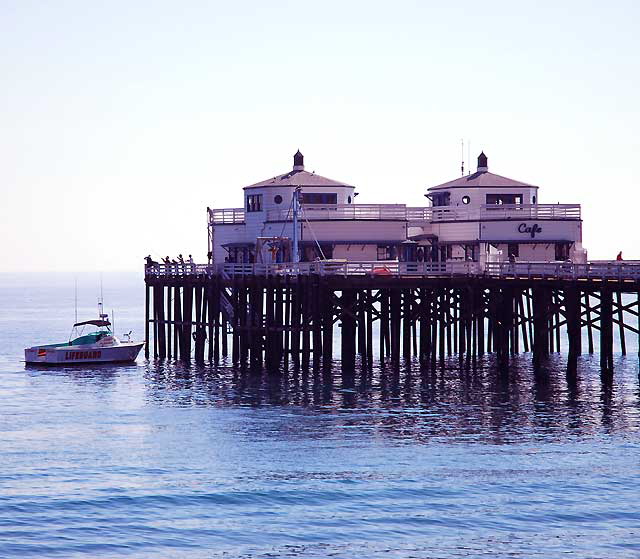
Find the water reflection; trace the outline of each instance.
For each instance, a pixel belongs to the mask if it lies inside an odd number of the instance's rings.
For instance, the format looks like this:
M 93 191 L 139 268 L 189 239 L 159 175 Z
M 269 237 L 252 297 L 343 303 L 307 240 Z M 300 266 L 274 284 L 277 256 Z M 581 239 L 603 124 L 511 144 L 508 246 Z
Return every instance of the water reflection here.
M 614 432 L 631 432 L 637 430 L 639 423 L 638 404 L 640 400 L 635 360 L 620 358 L 616 364 L 616 372 L 609 383 L 599 375 L 599 356 L 580 356 L 575 373 L 567 374 L 567 359 L 560 355 L 553 355 L 535 369 L 528 354 L 512 357 L 508 371 L 501 372 L 492 356 L 481 358 L 473 371 L 461 366 L 456 358 L 447 361 L 442 369 L 422 368 L 418 362 L 406 362 L 397 368 L 378 363 L 372 369 L 357 368 L 355 372 L 343 372 L 338 361 L 331 367 L 303 370 L 289 370 L 276 374 L 242 371 L 226 363 L 215 365 L 201 365 L 166 362 L 152 362 L 145 365 L 147 399 L 156 406 L 196 406 L 289 408 L 300 414 L 309 413 L 335 414 L 343 418 L 344 425 L 400 439 L 427 441 L 439 438 L 489 441 L 499 444 L 529 437 L 562 438 Z
M 67 366 L 60 367 L 34 364 L 25 364 L 24 368 L 28 373 L 45 377 L 63 378 L 67 380 L 73 380 L 76 384 L 99 385 L 109 385 L 114 384 L 121 375 L 137 371 L 138 365 L 134 363 L 132 364 L 106 364 L 95 363 L 87 366 L 88 364 Z

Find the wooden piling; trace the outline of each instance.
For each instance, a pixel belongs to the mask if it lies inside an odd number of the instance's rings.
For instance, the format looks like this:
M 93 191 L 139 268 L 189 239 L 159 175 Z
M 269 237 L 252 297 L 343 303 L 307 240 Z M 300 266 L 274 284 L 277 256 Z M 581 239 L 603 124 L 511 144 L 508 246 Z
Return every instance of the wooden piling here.
M 617 318 L 619 329 L 619 335 L 620 345 L 622 356 L 627 354 L 626 348 L 625 329 L 624 324 L 623 309 L 622 294 L 619 289 L 616 293 L 617 314 Z
M 600 321 L 600 355 L 601 369 L 603 373 L 613 372 L 613 299 L 612 290 L 608 287 L 602 287 L 601 292 Z
M 149 348 L 150 342 L 150 327 L 149 329 L 150 321 L 150 291 L 151 287 L 147 281 L 145 284 L 145 358 L 149 360 L 150 352 Z

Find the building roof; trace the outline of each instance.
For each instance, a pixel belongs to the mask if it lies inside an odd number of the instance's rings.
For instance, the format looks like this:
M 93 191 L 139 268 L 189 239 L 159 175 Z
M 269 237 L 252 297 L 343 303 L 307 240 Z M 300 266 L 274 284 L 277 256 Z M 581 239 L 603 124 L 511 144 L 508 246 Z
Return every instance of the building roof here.
M 294 165 L 292 170 L 287 173 L 244 187 L 246 189 L 272 187 L 301 186 L 304 187 L 354 187 L 351 185 L 334 180 L 304 170 L 304 163 L 303 156 L 299 150 L 294 156 Z
M 244 187 L 245 188 L 272 187 L 290 186 L 315 187 L 353 187 L 350 185 L 303 170 L 296 170 Z
M 522 187 L 537 188 L 536 186 L 515 180 L 486 171 L 484 172 L 478 172 L 429 188 L 428 190 L 434 190 L 454 188 L 495 187 L 501 188 L 510 187 Z
M 429 188 L 428 191 L 455 188 L 507 188 L 520 187 L 537 188 L 537 186 L 515 180 L 492 173 L 488 172 L 488 160 L 483 151 L 478 157 L 478 164 L 477 171 L 469 175 L 460 177 L 451 181 Z

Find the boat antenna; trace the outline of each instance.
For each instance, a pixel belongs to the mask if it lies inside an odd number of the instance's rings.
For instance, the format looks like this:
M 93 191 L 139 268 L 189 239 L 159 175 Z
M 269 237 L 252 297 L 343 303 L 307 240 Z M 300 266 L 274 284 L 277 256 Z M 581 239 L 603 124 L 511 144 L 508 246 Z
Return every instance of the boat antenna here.
M 102 271 L 100 274 L 100 299 L 98 304 L 99 308 L 99 318 L 104 320 L 107 316 L 109 316 L 104 313 L 103 304 L 103 280 Z
M 465 140 L 461 139 L 461 176 L 464 176 L 464 141 Z
M 78 308 L 77 287 L 77 276 L 75 276 L 74 287 L 75 287 L 74 292 L 74 299 L 75 317 L 74 324 L 77 324 L 78 320 Z
M 115 314 L 113 308 L 111 311 L 111 324 L 112 328 L 111 329 L 114 334 L 115 334 Z

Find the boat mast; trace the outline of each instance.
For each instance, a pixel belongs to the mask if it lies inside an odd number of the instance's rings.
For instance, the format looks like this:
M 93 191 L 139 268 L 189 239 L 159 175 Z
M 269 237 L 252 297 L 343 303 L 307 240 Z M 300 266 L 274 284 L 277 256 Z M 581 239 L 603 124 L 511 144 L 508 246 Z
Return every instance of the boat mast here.
M 295 263 L 300 263 L 299 250 L 299 236 L 298 223 L 299 201 L 299 195 L 301 188 L 300 186 L 297 186 L 293 193 L 293 261 Z

